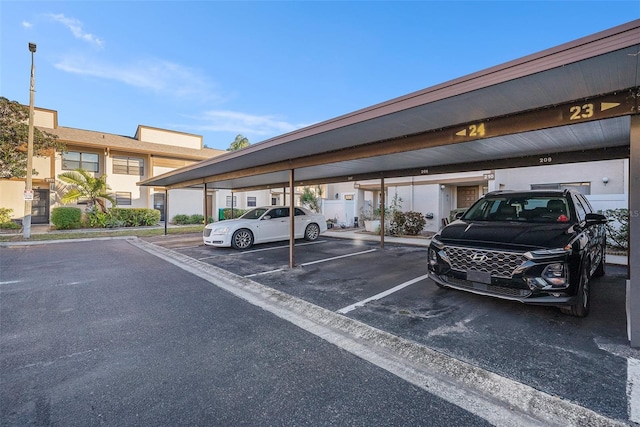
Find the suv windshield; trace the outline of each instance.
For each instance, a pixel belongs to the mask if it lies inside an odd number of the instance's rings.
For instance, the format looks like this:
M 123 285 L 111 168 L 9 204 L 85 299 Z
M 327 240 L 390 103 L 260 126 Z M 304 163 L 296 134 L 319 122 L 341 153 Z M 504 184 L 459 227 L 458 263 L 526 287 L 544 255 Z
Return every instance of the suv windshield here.
M 566 200 L 560 196 L 537 196 L 525 197 L 503 196 L 496 196 L 494 197 L 485 197 L 474 204 L 470 209 L 466 211 L 462 218 L 463 220 L 482 221 L 514 221 L 537 222 L 569 222 L 570 218 L 570 213 L 568 209 Z

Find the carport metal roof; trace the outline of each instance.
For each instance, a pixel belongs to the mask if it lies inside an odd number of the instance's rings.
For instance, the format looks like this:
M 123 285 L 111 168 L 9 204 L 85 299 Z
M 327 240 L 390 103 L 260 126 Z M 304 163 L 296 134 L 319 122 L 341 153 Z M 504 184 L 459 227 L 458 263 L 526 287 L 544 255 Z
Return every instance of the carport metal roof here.
M 640 19 L 626 24 L 550 49 L 261 142 L 242 150 L 231 152 L 143 181 L 139 185 L 167 188 L 202 187 L 217 189 L 242 190 L 300 185 L 401 176 L 430 175 L 440 173 L 547 164 L 629 157 L 629 198 L 630 260 L 640 260 L 640 118 L 638 104 L 640 77 Z M 630 263 L 627 297 L 629 337 L 632 347 L 640 347 L 640 263 Z M 294 238 L 290 230 L 290 265 L 293 266 Z
M 329 120 L 255 144 L 245 149 L 228 153 L 142 181 L 139 185 L 171 188 L 200 187 L 206 182 L 208 188 L 242 190 L 265 188 L 281 188 L 289 184 L 289 170 L 295 170 L 295 185 L 368 179 L 378 177 L 407 176 L 538 164 L 541 155 L 555 163 L 610 158 L 629 157 L 629 115 L 637 113 L 637 87 L 640 81 L 640 19 L 626 24 L 550 49 Z

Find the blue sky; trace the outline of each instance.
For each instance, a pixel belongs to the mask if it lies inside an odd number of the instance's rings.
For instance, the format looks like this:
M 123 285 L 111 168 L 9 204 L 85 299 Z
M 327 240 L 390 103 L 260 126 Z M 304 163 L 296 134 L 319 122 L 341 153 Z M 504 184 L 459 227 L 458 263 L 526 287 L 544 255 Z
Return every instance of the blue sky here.
M 484 69 L 640 18 L 640 1 L 374 1 L 291 1 L 287 2 L 211 1 L 0 1 L 0 6 L 0 96 L 28 105 L 31 58 L 27 43 L 37 43 L 35 106 L 58 111 L 59 125 L 129 136 L 134 136 L 138 124 L 203 135 L 206 146 L 225 150 L 239 133 L 254 143 Z

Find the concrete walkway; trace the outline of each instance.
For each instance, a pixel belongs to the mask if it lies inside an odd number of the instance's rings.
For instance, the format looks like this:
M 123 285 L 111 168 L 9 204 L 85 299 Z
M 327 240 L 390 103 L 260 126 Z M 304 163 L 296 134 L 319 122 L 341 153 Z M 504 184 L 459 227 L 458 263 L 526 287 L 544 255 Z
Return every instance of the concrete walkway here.
M 325 235 L 330 237 L 350 239 L 353 240 L 363 240 L 380 242 L 381 239 L 379 235 L 365 232 L 363 228 L 357 229 L 351 228 L 349 229 L 328 229 Z M 412 245 L 428 247 L 431 240 L 429 237 L 420 236 L 412 237 L 406 237 L 384 236 L 384 243 Z M 606 254 L 606 263 L 616 265 L 628 265 L 628 257 L 625 255 L 620 255 Z
M 363 228 L 333 228 L 327 230 L 325 235 L 329 237 L 356 240 L 381 242 L 381 235 L 365 232 Z M 427 247 L 429 246 L 431 239 L 425 236 L 398 237 L 394 236 L 384 236 L 384 243 L 396 244 L 413 245 Z M 51 226 L 47 224 L 32 225 L 31 232 L 33 234 L 82 232 L 89 232 L 122 231 L 122 228 L 112 229 L 92 229 L 70 230 L 51 230 Z M 628 265 L 628 257 L 624 255 L 620 255 L 606 254 L 606 260 L 607 264 L 620 265 Z M 151 227 L 139 227 L 144 229 L 155 228 L 164 229 L 164 222 L 157 226 Z M 179 228 L 182 226 L 169 224 L 167 228 Z M 14 233 L 22 235 L 22 231 Z M 137 228 L 131 228 L 132 231 Z

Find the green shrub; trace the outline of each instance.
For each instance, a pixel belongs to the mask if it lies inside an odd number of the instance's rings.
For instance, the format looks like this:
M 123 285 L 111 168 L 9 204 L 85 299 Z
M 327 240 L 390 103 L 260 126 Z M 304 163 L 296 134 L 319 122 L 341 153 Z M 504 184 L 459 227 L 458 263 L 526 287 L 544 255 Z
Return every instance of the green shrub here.
M 12 230 L 16 230 L 21 228 L 21 225 L 16 222 L 10 220 L 6 222 L 0 223 L 0 229 Z
M 111 220 L 112 226 L 136 227 L 139 226 L 149 226 L 156 225 L 160 222 L 161 212 L 155 209 L 139 208 L 111 208 L 109 212 L 112 216 Z
M 426 224 L 426 219 L 422 213 L 413 211 L 408 212 L 404 213 L 405 218 L 404 229 L 404 234 L 411 235 L 419 235 L 423 230 Z
M 72 207 L 57 207 L 52 210 L 51 220 L 54 225 L 56 229 L 76 229 L 82 227 L 82 212 L 80 208 Z
M 12 221 L 11 216 L 13 209 L 7 208 L 0 208 L 0 229 L 20 229 L 21 225 L 16 221 Z
M 392 216 L 390 223 L 389 221 L 389 226 L 387 231 L 389 235 L 395 236 L 400 235 L 404 233 L 404 226 L 406 221 L 404 213 L 400 211 L 394 210 Z
M 224 218 L 225 220 L 230 219 L 237 218 L 244 214 L 247 210 L 240 209 L 236 208 L 233 209 L 233 217 L 231 214 L 231 208 L 224 208 L 223 211 Z
M 204 222 L 204 216 L 199 214 L 194 214 L 189 217 L 189 224 L 203 224 Z
M 184 214 L 179 214 L 174 216 L 172 221 L 171 222 L 175 224 L 182 225 L 189 224 L 189 216 Z
M 178 214 L 173 217 L 172 223 L 180 225 L 197 224 L 204 224 L 204 216 L 199 214 L 188 215 L 182 214 Z
M 112 211 L 105 213 L 99 210 L 94 207 L 86 213 L 86 226 L 92 228 L 115 228 L 124 226 L 124 222 L 116 217 L 114 215 Z
M 426 219 L 422 213 L 413 211 L 403 212 L 396 210 L 393 213 L 392 218 L 389 224 L 388 231 L 388 235 L 419 235 L 426 224 Z
M 0 208 L 0 224 L 11 222 L 11 218 L 13 210 L 14 209 L 6 208 Z

